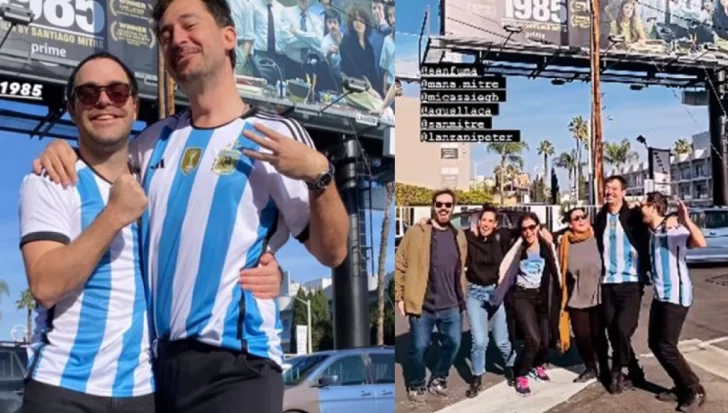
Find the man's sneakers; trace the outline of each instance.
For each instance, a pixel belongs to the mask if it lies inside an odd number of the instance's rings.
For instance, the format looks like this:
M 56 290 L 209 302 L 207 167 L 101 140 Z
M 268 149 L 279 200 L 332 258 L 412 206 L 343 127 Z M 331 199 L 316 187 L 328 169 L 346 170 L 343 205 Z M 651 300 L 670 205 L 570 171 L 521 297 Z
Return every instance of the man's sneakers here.
M 447 381 L 443 378 L 434 378 L 428 387 L 428 391 L 432 394 L 442 397 L 449 397 L 449 394 L 447 390 Z
M 424 389 L 420 388 L 411 388 L 407 390 L 407 395 L 410 402 L 416 405 L 420 405 L 425 404 L 425 400 L 426 394 Z
M 697 411 L 704 403 L 706 399 L 706 394 L 701 385 L 698 390 L 694 390 L 687 394 L 684 401 L 682 401 L 678 407 L 678 411 L 685 413 L 693 413 Z
M 591 380 L 596 378 L 597 376 L 597 372 L 596 370 L 587 368 L 586 370 L 573 380 L 573 383 L 584 383 Z
M 517 393 L 524 396 L 530 394 L 531 390 L 530 390 L 528 377 L 524 376 L 520 376 L 522 377 L 517 377 L 515 380 L 515 388 Z
M 477 396 L 478 394 L 482 389 L 482 376 L 474 376 L 472 381 L 471 381 L 469 389 L 466 392 L 466 397 L 469 398 L 473 398 Z
M 609 392 L 612 394 L 619 394 L 623 392 L 625 387 L 624 378 L 624 374 L 620 371 L 612 372 L 610 385 L 609 388 Z

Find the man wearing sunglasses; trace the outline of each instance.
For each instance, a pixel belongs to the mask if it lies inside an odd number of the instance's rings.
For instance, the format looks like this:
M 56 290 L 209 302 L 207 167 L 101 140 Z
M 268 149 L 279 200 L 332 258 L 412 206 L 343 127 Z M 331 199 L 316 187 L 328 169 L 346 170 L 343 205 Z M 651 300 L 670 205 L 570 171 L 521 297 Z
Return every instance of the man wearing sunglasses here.
M 283 400 L 281 322 L 276 302 L 269 297 L 260 298 L 238 287 L 239 269 L 254 269 L 265 250 L 277 251 L 293 234 L 321 264 L 336 268 L 346 257 L 349 228 L 348 215 L 333 181 L 333 168 L 325 156 L 314 148 L 312 139 L 297 121 L 263 112 L 243 101 L 237 90 L 234 69 L 237 37 L 227 0 L 159 0 L 153 11 L 154 29 L 163 52 L 166 68 L 190 101 L 190 111 L 164 119 L 147 128 L 129 147 L 133 163 L 140 166 L 142 185 L 149 199 L 149 209 L 141 218 L 143 262 L 150 278 L 151 328 L 157 338 L 156 382 L 161 405 L 170 412 L 238 412 L 241 405 L 257 413 L 281 413 Z M 62 159 L 76 157 L 61 142 L 46 150 L 41 162 L 51 175 L 69 180 L 76 173 Z
M 463 231 L 452 225 L 451 218 L 456 199 L 453 191 L 445 189 L 433 193 L 431 220 L 426 224 L 412 226 L 404 236 L 397 250 L 395 261 L 395 301 L 400 315 L 409 317 L 411 348 L 405 372 L 408 397 L 415 405 L 424 403 L 425 389 L 439 396 L 447 396 L 447 378 L 460 346 L 462 331 L 461 313 L 465 308 L 465 262 L 467 255 L 467 243 Z M 424 362 L 424 355 L 430 343 L 432 329 L 436 326 L 440 334 L 441 346 L 438 363 L 432 374 L 429 386 L 426 386 L 426 368 Z

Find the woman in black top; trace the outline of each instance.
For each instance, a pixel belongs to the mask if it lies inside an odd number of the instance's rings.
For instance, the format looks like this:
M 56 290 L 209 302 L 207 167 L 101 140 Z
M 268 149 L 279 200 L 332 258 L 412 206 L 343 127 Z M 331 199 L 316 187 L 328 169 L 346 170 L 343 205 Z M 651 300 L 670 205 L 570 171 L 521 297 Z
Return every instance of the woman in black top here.
M 340 45 L 341 67 L 343 73 L 349 77 L 362 78 L 366 78 L 375 89 L 382 93 L 379 89 L 381 84 L 378 68 L 375 62 L 375 56 L 374 49 L 369 40 L 369 36 L 371 29 L 371 20 L 368 14 L 364 10 L 359 7 L 355 6 L 348 13 L 347 30 Z

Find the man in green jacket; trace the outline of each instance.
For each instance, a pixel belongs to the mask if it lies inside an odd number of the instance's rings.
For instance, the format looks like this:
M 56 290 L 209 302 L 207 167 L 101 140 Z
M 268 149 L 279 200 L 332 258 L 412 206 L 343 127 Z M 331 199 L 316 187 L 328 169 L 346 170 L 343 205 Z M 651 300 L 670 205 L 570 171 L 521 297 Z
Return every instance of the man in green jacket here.
M 459 350 L 462 332 L 461 313 L 465 307 L 466 280 L 464 267 L 467 254 L 467 243 L 464 233 L 450 223 L 456 200 L 455 193 L 447 188 L 434 193 L 432 200 L 432 218 L 426 225 L 414 225 L 405 234 L 397 251 L 395 263 L 395 301 L 400 314 L 409 318 L 411 348 L 405 372 L 408 397 L 413 403 L 424 403 L 425 387 L 432 393 L 443 397 L 447 396 L 447 376 Z M 423 356 L 429 345 L 434 325 L 438 329 L 441 339 L 441 350 L 438 363 L 432 374 L 429 386 L 426 386 L 426 369 Z

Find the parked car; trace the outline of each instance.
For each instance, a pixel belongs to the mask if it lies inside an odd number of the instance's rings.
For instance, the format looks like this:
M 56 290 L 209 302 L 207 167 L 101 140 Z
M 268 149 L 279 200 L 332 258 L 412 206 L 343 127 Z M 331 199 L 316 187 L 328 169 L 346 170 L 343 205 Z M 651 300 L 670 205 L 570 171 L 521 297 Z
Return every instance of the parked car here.
M 688 249 L 686 253 L 686 259 L 689 264 L 716 263 L 728 263 L 728 208 L 712 207 L 710 208 L 694 208 L 690 209 L 690 214 L 691 218 L 696 224 L 702 228 L 707 244 L 707 248 L 695 249 Z
M 26 368 L 28 359 L 26 349 L 24 345 L 18 345 L 14 343 L 0 343 L 0 413 L 19 413 L 21 410 L 24 385 L 24 379 L 26 375 Z
M 395 355 L 393 347 L 376 347 L 317 352 L 309 355 L 303 355 L 283 361 L 285 392 L 283 413 L 395 413 L 395 372 Z

